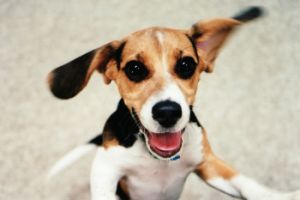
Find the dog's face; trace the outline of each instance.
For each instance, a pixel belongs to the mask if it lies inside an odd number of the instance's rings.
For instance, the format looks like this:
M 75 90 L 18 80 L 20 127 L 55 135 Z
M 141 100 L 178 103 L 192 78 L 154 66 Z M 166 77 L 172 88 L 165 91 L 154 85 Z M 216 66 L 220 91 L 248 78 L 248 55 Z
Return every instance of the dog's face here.
M 197 52 L 191 38 L 183 32 L 164 28 L 151 28 L 134 33 L 124 41 L 120 57 L 119 70 L 114 72 L 116 76 L 111 78 L 117 83 L 121 95 L 129 109 L 135 112 L 136 117 L 139 122 L 145 136 L 149 150 L 157 157 L 169 158 L 180 150 L 182 141 L 181 136 L 183 130 L 189 121 L 190 111 L 189 105 L 192 105 L 197 87 L 200 73 L 204 68 L 204 63 L 199 60 Z
M 120 93 L 125 103 L 137 122 L 145 137 L 148 150 L 155 156 L 161 159 L 169 159 L 175 156 L 182 149 L 182 133 L 189 121 L 190 115 L 190 108 L 194 101 L 201 72 L 211 72 L 213 68 L 213 64 L 219 49 L 235 26 L 240 24 L 240 22 L 232 19 L 216 19 L 197 23 L 190 30 L 180 30 L 165 28 L 150 28 L 136 32 L 121 40 L 109 43 L 74 60 L 54 70 L 49 76 L 49 82 L 51 90 L 57 97 L 64 98 L 69 98 L 75 96 L 87 83 L 89 78 L 93 71 L 97 70 L 103 74 L 106 84 L 113 80 L 117 85 Z

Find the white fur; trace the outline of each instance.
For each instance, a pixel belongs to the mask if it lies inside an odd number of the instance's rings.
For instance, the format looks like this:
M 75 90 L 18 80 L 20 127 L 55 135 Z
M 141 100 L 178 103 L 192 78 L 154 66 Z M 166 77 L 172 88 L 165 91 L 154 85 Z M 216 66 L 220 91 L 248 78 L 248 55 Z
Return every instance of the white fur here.
M 170 80 L 172 79 L 171 76 L 168 71 L 168 61 L 167 56 L 168 52 L 166 48 L 165 49 L 164 40 L 164 34 L 162 32 L 158 31 L 156 31 L 156 36 L 160 45 L 162 49 L 161 54 L 161 65 L 160 65 L 162 68 L 164 73 L 165 79 L 166 80 Z
M 229 181 L 224 179 L 221 177 L 218 177 L 211 179 L 206 182 L 213 187 L 218 189 L 230 195 L 237 197 L 241 197 L 241 195 L 239 191 L 234 187 L 233 186 Z
M 189 123 L 184 131 L 183 140 L 183 145 L 180 159 L 175 161 L 165 161 L 156 159 L 151 156 L 142 139 L 138 138 L 134 145 L 128 148 L 121 146 L 116 146 L 108 148 L 100 147 L 95 158 L 91 174 L 91 186 L 92 200 L 117 200 L 115 192 L 118 181 L 123 177 L 126 177 L 127 183 L 127 189 L 132 200 L 175 200 L 179 198 L 187 177 L 203 159 L 202 142 L 203 137 L 201 128 L 194 123 Z M 251 179 L 241 175 L 238 175 L 229 180 L 218 177 L 207 181 L 210 185 L 228 194 L 238 197 L 244 198 L 248 200 L 299 200 L 300 192 L 290 193 L 279 193 L 260 185 Z
M 237 175 L 239 176 L 234 177 L 230 182 L 241 191 L 242 194 L 250 200 L 257 200 L 255 199 L 264 200 L 289 200 L 292 198 L 288 198 L 287 194 L 280 193 L 276 191 L 270 189 L 264 186 L 259 184 L 255 181 L 249 178 L 242 175 Z
M 121 167 L 125 160 L 123 159 L 124 153 L 125 148 L 121 146 L 117 146 L 112 148 L 106 149 L 103 147 L 99 147 L 95 158 L 93 164 L 91 172 L 91 200 L 117 200 L 117 197 L 115 193 L 118 180 L 122 177 L 123 171 Z
M 70 152 L 55 163 L 54 165 L 50 170 L 47 177 L 50 179 L 59 173 L 72 164 L 84 155 L 88 153 L 97 148 L 96 145 L 92 144 L 87 144 L 77 147 Z
M 298 191 L 290 193 L 282 193 L 271 189 L 266 187 L 247 177 L 242 175 L 237 175 L 227 182 L 230 182 L 232 186 L 238 190 L 242 195 L 244 197 L 248 200 L 300 200 L 300 191 Z
M 208 180 L 207 183 L 213 187 L 218 189 L 230 195 L 241 198 L 249 200 L 300 200 L 300 191 L 296 192 L 288 193 L 281 193 L 279 192 L 266 187 L 247 177 L 242 175 L 238 175 L 229 180 L 221 178 L 223 177 L 218 177 Z
M 164 41 L 164 36 L 162 32 L 158 31 L 156 31 L 156 36 L 161 46 L 163 45 Z
M 234 177 L 230 182 L 235 186 L 239 188 L 243 194 L 250 198 L 256 198 L 267 195 L 267 193 L 270 193 L 268 188 L 265 187 L 259 184 L 253 180 L 249 178 L 242 175 L 237 175 L 239 176 Z M 249 189 L 250 188 L 252 189 Z
M 183 138 L 183 147 L 180 159 L 175 161 L 164 161 L 153 158 L 146 147 L 144 141 L 139 138 L 132 147 L 128 148 L 120 146 L 112 147 L 108 149 L 100 148 L 97 153 L 94 163 L 91 176 L 92 200 L 111 199 L 109 200 L 116 199 L 114 195 L 116 185 L 119 179 L 125 176 L 127 179 L 128 190 L 132 200 L 158 200 L 162 199 L 167 200 L 171 200 L 178 199 L 184 186 L 184 183 L 189 173 L 193 171 L 196 165 L 201 162 L 203 157 L 202 153 L 202 139 L 201 128 L 200 128 L 193 124 L 189 124 L 184 133 Z

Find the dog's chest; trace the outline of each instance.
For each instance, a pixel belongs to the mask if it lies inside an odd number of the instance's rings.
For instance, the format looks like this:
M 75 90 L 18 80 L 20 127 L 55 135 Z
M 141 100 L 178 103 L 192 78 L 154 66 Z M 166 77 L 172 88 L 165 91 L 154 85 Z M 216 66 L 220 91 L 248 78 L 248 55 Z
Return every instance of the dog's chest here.
M 145 200 L 172 200 L 177 199 L 180 195 L 182 189 L 186 178 L 191 169 L 187 167 L 180 164 L 170 163 L 166 163 L 166 161 L 162 161 L 165 163 L 151 163 L 148 167 L 141 163 L 140 169 L 131 171 L 127 177 L 127 184 L 131 199 L 134 200 L 142 199 Z
M 201 162 L 202 158 L 202 135 L 198 127 L 195 131 L 195 127 L 188 127 L 185 133 L 183 147 L 181 154 L 181 158 L 175 161 L 166 161 L 158 160 L 152 157 L 145 148 L 141 141 L 137 141 L 133 148 L 135 154 L 131 157 L 130 166 L 127 171 L 126 175 L 127 179 L 127 186 L 131 199 L 134 200 L 175 200 L 179 198 L 188 174 L 193 171 L 197 164 Z

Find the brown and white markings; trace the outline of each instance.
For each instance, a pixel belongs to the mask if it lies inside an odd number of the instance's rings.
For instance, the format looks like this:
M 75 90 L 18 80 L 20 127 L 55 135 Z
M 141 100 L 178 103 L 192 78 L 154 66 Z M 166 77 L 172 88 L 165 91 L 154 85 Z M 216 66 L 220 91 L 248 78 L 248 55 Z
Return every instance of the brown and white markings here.
M 261 15 L 261 8 L 253 7 L 232 18 L 220 18 L 196 23 L 191 29 L 183 30 L 155 27 L 138 31 L 120 40 L 113 41 L 82 56 L 52 71 L 48 78 L 50 88 L 55 96 L 65 99 L 73 97 L 85 87 L 92 73 L 96 70 L 102 73 L 106 83 L 115 82 L 122 98 L 116 110 L 108 119 L 103 130 L 103 134 L 98 136 L 85 145 L 74 150 L 63 159 L 59 161 L 51 171 L 49 175 L 54 175 L 78 158 L 98 146 L 91 174 L 91 192 L 93 200 L 112 200 L 116 198 L 138 200 L 174 200 L 179 198 L 186 179 L 189 174 L 194 172 L 211 186 L 229 195 L 240 198 L 252 200 L 286 200 L 299 199 L 300 193 L 280 193 L 267 188 L 240 174 L 215 156 L 209 145 L 205 131 L 198 121 L 192 109 L 201 72 L 212 72 L 215 60 L 221 47 L 236 27 Z

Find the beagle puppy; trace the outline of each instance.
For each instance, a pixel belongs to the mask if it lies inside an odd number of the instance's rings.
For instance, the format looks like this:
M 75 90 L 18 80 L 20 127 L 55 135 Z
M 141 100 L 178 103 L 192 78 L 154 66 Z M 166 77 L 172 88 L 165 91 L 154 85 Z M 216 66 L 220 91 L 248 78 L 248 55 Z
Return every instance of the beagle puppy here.
M 191 28 L 186 30 L 158 27 L 149 28 L 135 32 L 125 38 L 110 42 L 79 57 L 74 60 L 55 69 L 48 76 L 49 87 L 55 96 L 62 99 L 72 98 L 80 92 L 87 84 L 93 72 L 98 71 L 103 75 L 105 83 L 113 82 L 117 85 L 121 98 L 116 110 L 110 116 L 106 122 L 102 133 L 83 146 L 77 148 L 57 163 L 50 172 L 50 176 L 56 174 L 81 156 L 93 149 L 97 148 L 97 152 L 93 163 L 90 182 L 91 188 L 91 199 L 96 200 L 114 200 L 118 199 L 143 200 L 174 200 L 179 199 L 185 182 L 189 174 L 195 173 L 209 185 L 224 193 L 237 198 L 251 200 L 300 200 L 300 192 L 281 193 L 268 188 L 241 174 L 221 160 L 214 154 L 207 139 L 207 133 L 193 112 L 193 106 L 200 77 L 202 72 L 212 72 L 214 68 L 214 62 L 220 49 L 235 29 L 243 24 L 260 16 L 263 11 L 258 7 L 252 7 L 231 18 L 219 18 L 197 22 Z

